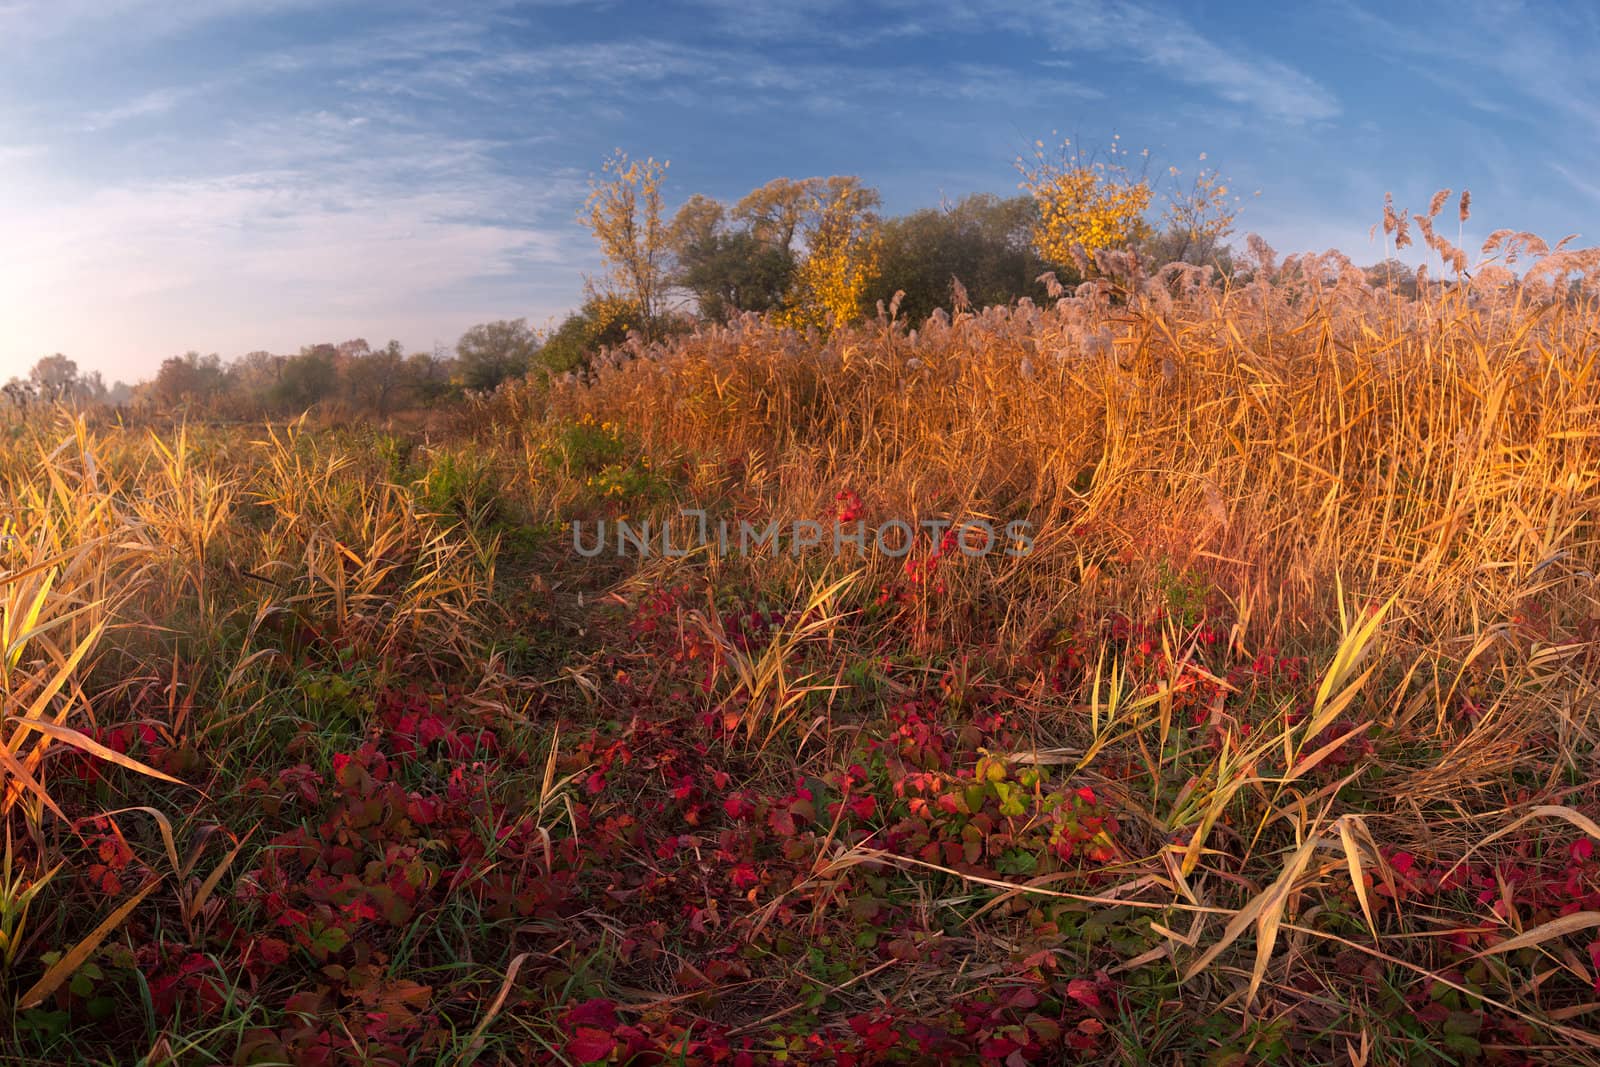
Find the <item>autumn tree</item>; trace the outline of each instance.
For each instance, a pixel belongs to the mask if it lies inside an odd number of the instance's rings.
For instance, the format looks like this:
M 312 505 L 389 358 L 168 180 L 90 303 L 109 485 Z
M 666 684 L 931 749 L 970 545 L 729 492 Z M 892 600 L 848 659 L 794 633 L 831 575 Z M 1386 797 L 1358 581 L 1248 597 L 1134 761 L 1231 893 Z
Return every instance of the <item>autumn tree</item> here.
M 359 365 L 370 356 L 372 351 L 370 343 L 364 338 L 355 338 L 340 343 L 334 346 L 334 366 L 338 381 L 335 392 L 341 400 L 352 405 L 356 403 L 357 381 L 360 376 Z
M 367 351 L 349 362 L 341 372 L 346 376 L 352 403 L 372 411 L 381 417 L 387 414 L 392 400 L 407 384 L 405 353 L 399 341 L 391 340 L 385 347 Z
M 226 389 L 231 403 L 243 413 L 253 414 L 268 407 L 281 380 L 287 357 L 262 350 L 255 350 L 231 362 L 226 370 Z
M 861 317 L 866 290 L 877 274 L 880 249 L 878 208 L 879 194 L 852 176 L 836 176 L 825 179 L 811 179 L 815 184 L 804 227 L 805 255 L 796 272 L 795 283 L 781 319 L 796 326 L 822 326 L 847 323 Z
M 106 400 L 108 392 L 99 371 L 81 373 L 75 361 L 60 353 L 38 359 L 28 376 L 38 398 L 48 403 L 59 403 L 81 405 L 100 403 Z
M 662 187 L 669 161 L 632 160 L 620 148 L 602 164 L 603 179 L 590 181 L 590 193 L 579 217 L 592 231 L 606 260 L 609 288 L 630 301 L 641 313 L 644 332 L 653 338 L 657 332 L 667 283 L 668 237 L 663 215 Z
M 1419 288 L 1416 268 L 1410 266 L 1398 259 L 1391 257 L 1379 263 L 1360 269 L 1367 283 L 1375 289 L 1386 289 L 1399 294 L 1409 299 L 1415 299 Z
M 802 225 L 814 211 L 819 197 L 824 191 L 824 181 L 840 179 L 807 178 L 803 179 L 776 178 L 746 195 L 734 206 L 732 216 L 757 240 L 769 246 L 792 253 Z
M 1147 259 L 1157 266 L 1175 262 L 1215 265 L 1226 270 L 1231 268 L 1231 253 L 1224 241 L 1232 233 L 1238 216 L 1240 199 L 1217 170 L 1202 165 L 1189 179 L 1176 166 L 1168 168 L 1169 180 L 1161 198 L 1164 203 L 1161 231 L 1146 240 L 1144 250 Z M 1207 157 L 1203 152 L 1198 159 L 1203 165 Z
M 220 356 L 214 354 L 202 356 L 198 351 L 190 351 L 184 355 L 169 358 L 161 364 L 152 389 L 153 398 L 164 407 L 173 407 L 186 403 L 204 403 L 215 397 L 225 385 Z
M 727 232 L 728 212 L 720 201 L 696 192 L 682 204 L 668 225 L 667 236 L 668 247 L 674 257 L 681 257 L 684 250 L 709 244 L 719 235 Z
M 1088 153 L 1065 140 L 1054 156 L 1046 153 L 1043 142 L 1037 142 L 1032 159 L 1018 158 L 1015 163 L 1023 179 L 1020 185 L 1034 197 L 1040 213 L 1033 232 L 1035 247 L 1043 259 L 1056 265 L 1075 262 L 1075 250 L 1090 253 L 1103 249 L 1129 247 L 1146 237 L 1151 230 L 1143 217 L 1152 200 L 1151 186 L 1142 174 L 1134 175 L 1114 137 L 1111 148 L 1102 154 Z
M 60 353 L 38 359 L 31 370 L 29 377 L 41 399 L 47 403 L 71 400 L 79 382 L 78 367 L 75 361 Z

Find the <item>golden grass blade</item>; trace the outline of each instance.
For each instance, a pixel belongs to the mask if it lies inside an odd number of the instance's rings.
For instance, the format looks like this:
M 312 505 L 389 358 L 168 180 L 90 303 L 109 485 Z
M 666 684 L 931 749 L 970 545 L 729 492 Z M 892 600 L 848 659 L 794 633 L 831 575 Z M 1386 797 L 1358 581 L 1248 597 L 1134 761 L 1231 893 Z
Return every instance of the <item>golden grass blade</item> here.
M 48 600 L 59 571 L 52 569 L 45 574 L 34 594 L 32 601 L 23 613 L 18 637 L 12 646 L 7 649 L 8 662 L 14 667 L 16 658 L 19 654 L 21 644 L 36 628 L 40 614 Z
M 1569 914 L 1539 925 L 1507 940 L 1474 954 L 1474 958 L 1505 953 L 1540 944 L 1578 931 L 1600 926 L 1600 912 L 1586 911 Z
M 160 810 L 147 806 L 133 806 L 97 813 L 97 817 L 109 818 L 129 812 L 141 812 L 149 815 L 156 821 L 174 877 L 183 878 L 188 872 L 181 869 L 174 833 L 170 820 Z
M 23 580 L 56 567 L 68 559 L 70 554 L 64 553 L 59 553 L 41 560 L 33 562 L 22 568 L 9 571 L 0 576 L 0 586 L 18 584 Z
M 1292 924 L 1285 924 L 1285 929 L 1341 945 L 1411 972 L 1538 1026 L 1548 1028 L 1567 1040 L 1600 1050 L 1600 1033 L 1552 1023 L 1550 1019 L 1543 1019 L 1504 1001 L 1484 994 L 1481 989 L 1475 990 L 1452 979 L 1446 974 L 1429 970 L 1405 959 L 1327 932 Z
M 1233 773 L 1238 761 L 1230 765 L 1229 757 L 1230 739 L 1225 738 L 1217 763 L 1218 785 L 1211 794 L 1199 822 L 1186 847 L 1180 865 L 1180 872 L 1185 877 L 1193 873 L 1198 863 L 1212 829 L 1241 789 L 1255 779 L 1245 775 Z
M 18 1010 L 25 1010 L 37 1006 L 58 989 L 89 957 L 100 945 L 163 880 L 158 877 L 151 880 L 114 911 L 87 936 L 62 955 L 29 990 L 18 999 Z
M 1354 889 L 1375 945 L 1379 940 L 1368 891 L 1366 887 L 1360 847 L 1356 841 L 1355 830 L 1360 827 L 1365 835 L 1363 824 L 1357 816 L 1347 814 L 1339 818 L 1336 824 Z
M 45 789 L 5 745 L 0 745 L 0 768 L 21 782 L 22 787 L 35 794 L 49 810 L 64 822 L 69 821 L 64 813 Z M 0 816 L 8 813 L 15 797 L 13 783 L 7 782 L 4 794 L 0 796 Z
M 8 672 L 15 669 L 17 660 L 25 647 L 31 643 L 36 642 L 58 628 L 78 617 L 101 608 L 101 604 L 91 603 L 58 614 L 47 621 L 22 630 L 11 639 L 7 646 L 8 650 L 6 660 Z M 46 646 L 46 652 L 59 659 L 54 646 L 42 641 Z
M 1246 1005 L 1252 1002 L 1269 965 L 1279 929 L 1294 885 L 1311 859 L 1319 840 L 1315 834 L 1309 834 L 1293 855 L 1276 881 L 1239 910 L 1225 928 L 1222 937 L 1184 972 L 1183 981 L 1188 982 L 1202 972 L 1253 923 L 1257 926 L 1256 958 L 1246 996 Z
M 82 640 L 39 693 L 22 716 L 7 716 L 11 720 L 23 723 L 29 728 L 37 728 L 44 720 L 43 715 L 50 702 L 61 690 L 79 664 L 98 640 L 106 625 L 103 620 L 94 626 L 88 635 Z M 7 739 L 12 752 L 17 752 L 26 733 L 20 730 Z
M 47 720 L 9 716 L 6 720 L 18 723 L 20 728 L 36 731 L 105 760 L 116 765 L 143 775 L 179 785 L 185 785 L 182 781 L 122 753 L 116 752 L 72 728 Z
M 1341 643 L 1319 687 L 1304 735 L 1308 740 L 1319 736 L 1354 699 L 1376 668 L 1376 664 L 1355 676 L 1355 668 L 1373 652 L 1373 642 L 1384 619 L 1395 604 L 1393 595 L 1377 609 L 1369 612 L 1350 629 Z
M 1359 737 L 1373 727 L 1374 723 L 1369 720 L 1347 731 L 1338 737 L 1326 743 L 1314 752 L 1299 759 L 1286 774 L 1285 781 L 1297 780 L 1310 772 L 1340 748 Z
M 1053 890 L 1029 883 L 1018 883 L 965 872 L 933 862 L 865 846 L 857 845 L 831 860 L 819 873 L 827 874 L 869 862 L 877 862 L 938 872 L 968 883 L 997 889 L 1023 897 L 1033 896 L 1095 904 L 1151 910 L 1172 910 L 1205 914 L 1228 915 L 1234 914 L 1230 909 L 1177 902 L 1159 902 L 1128 899 L 1112 894 L 1093 895 Z
M 253 827 L 223 858 L 197 889 L 194 895 L 185 906 L 185 920 L 191 921 L 200 914 L 205 904 L 254 832 Z
M 1538 818 L 1557 818 L 1569 822 L 1595 840 L 1600 841 L 1600 824 L 1586 815 L 1570 807 L 1559 805 L 1537 805 L 1505 827 L 1490 834 L 1474 845 L 1453 864 L 1444 877 L 1451 875 L 1474 854 L 1489 844 L 1510 834 Z
M 455 1067 L 462 1067 L 473 1062 L 481 1052 L 484 1036 L 489 1026 L 501 1010 L 514 985 L 516 977 L 522 965 L 533 953 L 525 952 L 515 957 L 511 962 L 497 995 L 470 1036 L 462 1053 L 454 1062 Z

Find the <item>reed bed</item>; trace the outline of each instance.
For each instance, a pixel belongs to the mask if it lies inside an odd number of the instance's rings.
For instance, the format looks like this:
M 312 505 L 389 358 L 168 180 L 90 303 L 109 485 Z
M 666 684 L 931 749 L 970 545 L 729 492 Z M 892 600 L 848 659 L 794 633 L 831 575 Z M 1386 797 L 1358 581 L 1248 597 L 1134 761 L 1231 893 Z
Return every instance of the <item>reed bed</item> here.
M 1127 262 L 1052 300 L 903 322 L 889 306 L 859 326 L 807 333 L 756 318 L 610 354 L 582 381 L 519 384 L 470 403 L 440 439 L 309 425 L 123 427 L 60 415 L 0 435 L 4 864 L 0 871 L 0 973 L 12 1026 L 8 1054 L 72 1061 L 209 1062 L 1600 1062 L 1600 794 L 1600 326 L 1581 262 L 1549 248 L 1522 279 L 1484 269 L 1401 299 L 1331 255 L 1278 261 L 1258 247 L 1252 271 L 1224 284 L 1183 269 L 1145 277 Z M 569 538 L 571 523 L 678 521 L 691 508 L 709 524 L 940 522 L 904 555 L 782 547 L 589 558 Z M 978 519 L 1028 533 L 982 553 L 936 531 Z

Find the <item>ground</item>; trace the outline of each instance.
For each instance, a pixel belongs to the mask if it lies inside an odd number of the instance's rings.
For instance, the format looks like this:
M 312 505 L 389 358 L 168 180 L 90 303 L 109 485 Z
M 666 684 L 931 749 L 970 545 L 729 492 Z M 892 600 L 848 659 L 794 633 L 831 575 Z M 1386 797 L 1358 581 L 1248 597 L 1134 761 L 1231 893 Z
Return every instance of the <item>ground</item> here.
M 1355 368 L 1330 345 L 1309 385 L 1230 358 L 1227 384 L 1184 335 L 1127 361 L 1149 393 L 1084 379 L 1100 420 L 1020 407 L 1067 402 L 1073 371 L 1046 387 L 1013 353 L 940 363 L 965 328 L 994 353 L 1033 325 L 993 315 L 911 336 L 893 324 L 813 343 L 821 371 L 780 348 L 795 336 L 715 333 L 596 386 L 500 395 L 439 432 L 50 421 L 12 427 L 2 468 L 15 513 L 5 578 L 8 845 L 0 901 L 9 1055 L 20 1061 L 127 1063 L 1432 1063 L 1593 1061 L 1600 922 L 1594 674 L 1592 463 L 1581 380 L 1543 378 L 1569 405 L 1535 416 L 1502 390 L 1503 433 L 1549 450 L 1542 469 L 1435 461 L 1407 419 L 1422 395 L 1493 395 L 1481 376 L 1411 382 L 1408 403 L 1384 409 L 1397 372 L 1378 357 Z M 901 559 L 782 548 L 669 557 L 575 551 L 571 525 L 669 519 L 688 506 L 719 520 L 880 526 L 897 518 L 1025 515 L 1037 525 L 1029 556 L 925 532 Z M 1166 459 L 1056 445 L 1050 462 L 1023 435 L 1117 432 Z M 916 398 L 942 375 L 989 377 L 983 401 Z M 1279 409 L 1302 387 L 1346 404 Z M 1202 412 L 1224 390 L 1242 406 L 1232 422 Z M 1172 489 L 1189 448 L 1207 473 Z M 1333 500 L 1344 540 L 1310 519 Z M 1156 404 L 1162 389 L 1192 391 L 1186 404 Z M 1273 355 L 1306 376 L 1305 352 Z

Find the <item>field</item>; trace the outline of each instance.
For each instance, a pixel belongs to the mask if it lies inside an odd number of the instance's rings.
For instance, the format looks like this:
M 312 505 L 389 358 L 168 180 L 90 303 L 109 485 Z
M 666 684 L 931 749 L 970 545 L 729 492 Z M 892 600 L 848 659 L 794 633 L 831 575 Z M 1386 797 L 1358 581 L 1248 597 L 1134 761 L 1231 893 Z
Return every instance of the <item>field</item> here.
M 1430 286 L 1414 301 L 1368 285 L 1333 259 L 1302 259 L 1221 290 L 1181 275 L 908 324 L 888 313 L 825 337 L 750 318 L 618 355 L 582 382 L 510 385 L 457 411 L 443 432 L 313 424 L 207 425 L 38 417 L 8 426 L 0 451 L 8 527 L 0 576 L 6 847 L 0 878 L 0 964 L 12 1060 L 107 1063 L 1349 1063 L 1600 1062 L 1600 506 L 1600 338 L 1593 301 L 1549 284 Z M 672 525 L 682 555 L 592 540 L 621 521 Z M 879 551 L 871 533 L 899 521 L 919 529 L 909 556 Z M 739 530 L 776 523 L 782 537 L 739 546 Z M 809 547 L 789 535 L 807 520 L 825 532 Z M 836 551 L 835 526 L 869 531 Z

